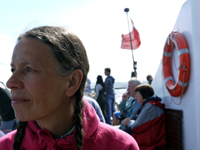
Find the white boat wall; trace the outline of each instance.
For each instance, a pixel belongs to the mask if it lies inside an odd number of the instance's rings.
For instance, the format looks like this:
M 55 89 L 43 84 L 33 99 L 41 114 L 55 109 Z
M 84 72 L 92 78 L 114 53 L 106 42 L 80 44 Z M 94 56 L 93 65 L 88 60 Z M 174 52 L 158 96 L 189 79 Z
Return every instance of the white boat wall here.
M 188 45 L 190 56 L 190 74 L 189 83 L 185 93 L 179 97 L 172 97 L 166 88 L 163 77 L 162 64 L 162 59 L 159 65 L 157 72 L 152 83 L 152 85 L 157 95 L 162 98 L 162 102 L 166 104 L 166 108 L 170 108 L 184 111 L 183 112 L 182 126 L 183 140 L 182 138 L 183 145 L 183 149 L 188 150 L 200 150 L 200 62 L 200 4 L 200 0 L 187 0 L 183 5 L 181 9 L 174 27 L 172 31 L 176 30 L 183 35 Z M 172 66 L 171 66 L 175 83 L 178 79 L 178 75 L 179 71 L 175 68 L 179 68 L 179 60 L 177 52 L 177 48 L 173 53 L 172 60 Z M 165 41 L 163 41 L 163 47 L 162 52 L 164 49 Z M 168 34 L 165 38 L 167 39 Z M 170 12 L 170 7 L 169 10 Z

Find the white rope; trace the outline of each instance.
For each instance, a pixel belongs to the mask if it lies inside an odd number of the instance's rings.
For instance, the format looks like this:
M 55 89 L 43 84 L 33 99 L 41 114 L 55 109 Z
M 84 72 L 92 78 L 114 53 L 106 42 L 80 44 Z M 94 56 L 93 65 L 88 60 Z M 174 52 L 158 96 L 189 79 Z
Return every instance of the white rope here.
M 166 104 L 171 104 L 172 103 L 172 99 L 171 102 L 167 103 L 169 102 L 166 102 L 165 97 L 164 86 L 163 82 L 164 84 L 164 80 L 163 69 L 161 69 L 162 82 L 162 91 L 163 89 L 164 100 Z
M 174 65 L 176 70 L 180 70 L 180 67 L 183 66 L 183 68 L 185 71 L 186 69 L 187 71 L 186 66 L 182 65 L 186 62 L 182 62 L 179 66 L 178 69 L 175 62 L 175 56 L 173 59 Z M 181 98 L 180 96 L 180 101 L 181 102 L 177 103 L 174 101 L 174 97 L 172 95 L 171 98 L 174 103 L 174 104 L 179 105 L 181 104 L 182 100 L 183 92 L 184 88 L 182 85 Z M 184 84 L 185 73 L 184 71 L 183 76 L 183 82 Z M 177 47 L 177 46 L 176 45 L 176 47 Z M 175 51 L 175 50 L 174 49 L 174 51 Z M 173 55 L 173 54 L 172 53 L 172 55 Z M 172 99 L 172 97 L 173 97 L 173 98 Z
M 182 85 L 181 97 L 180 95 L 181 98 L 179 103 L 175 103 L 174 99 L 173 101 L 176 105 L 180 105 L 182 101 L 182 99 L 184 87 Z M 183 77 L 183 83 L 185 79 L 185 72 L 184 70 Z

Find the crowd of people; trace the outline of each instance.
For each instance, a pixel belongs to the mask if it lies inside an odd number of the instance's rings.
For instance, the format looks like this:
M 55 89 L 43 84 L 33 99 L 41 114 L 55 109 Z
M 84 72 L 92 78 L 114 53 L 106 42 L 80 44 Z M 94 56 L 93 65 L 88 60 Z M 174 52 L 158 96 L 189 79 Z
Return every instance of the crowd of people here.
M 99 150 L 137 150 L 142 149 L 147 150 L 160 149 L 164 149 L 166 145 L 165 116 L 164 111 L 165 105 L 161 103 L 161 99 L 155 95 L 154 91 L 151 85 L 153 78 L 149 75 L 147 79 L 149 84 L 143 84 L 136 78 L 131 78 L 128 82 L 127 91 L 122 95 L 122 99 L 119 105 L 119 111 L 115 111 L 115 97 L 114 86 L 115 80 L 111 75 L 111 68 L 105 68 L 105 82 L 100 74 L 97 77 L 95 88 L 95 95 L 91 97 L 91 82 L 88 78 L 89 66 L 87 54 L 83 44 L 76 35 L 62 27 L 48 26 L 41 26 L 27 31 L 19 36 L 13 51 L 11 66 L 12 75 L 7 82 L 5 86 L 2 82 L 0 85 L 0 112 L 1 118 L 0 137 L 0 149 L 15 150 L 25 149 L 29 150 L 50 149 L 65 149 L 90 150 L 94 149 Z

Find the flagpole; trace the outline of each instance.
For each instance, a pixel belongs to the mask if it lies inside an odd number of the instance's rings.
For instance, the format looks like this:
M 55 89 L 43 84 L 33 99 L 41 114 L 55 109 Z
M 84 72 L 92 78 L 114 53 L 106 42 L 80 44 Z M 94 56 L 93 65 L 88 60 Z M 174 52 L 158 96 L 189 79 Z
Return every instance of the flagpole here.
M 125 11 L 127 15 L 127 19 L 129 32 L 130 41 L 132 54 L 133 64 L 134 74 L 132 71 L 131 77 L 135 76 L 136 78 L 137 76 L 136 69 L 135 65 L 138 63 L 134 61 L 133 49 L 132 44 L 131 34 L 129 25 L 129 21 L 128 16 L 129 8 L 125 8 L 124 11 L 124 13 Z

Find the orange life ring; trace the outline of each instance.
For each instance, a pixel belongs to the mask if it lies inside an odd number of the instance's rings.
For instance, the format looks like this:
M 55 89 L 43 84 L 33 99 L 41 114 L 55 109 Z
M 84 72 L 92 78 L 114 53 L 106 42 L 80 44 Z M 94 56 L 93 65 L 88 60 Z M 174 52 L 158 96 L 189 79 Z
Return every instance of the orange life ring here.
M 162 64 L 163 66 L 163 74 L 165 82 L 165 85 L 167 89 L 172 96 L 177 97 L 184 93 L 187 87 L 189 78 L 190 70 L 190 59 L 188 47 L 183 35 L 182 35 L 176 31 L 173 31 L 168 37 L 165 44 L 164 48 Z M 179 61 L 179 70 L 178 81 L 176 82 L 174 82 L 174 80 L 172 76 L 171 64 L 171 60 L 172 52 L 174 47 L 176 47 L 178 51 Z

